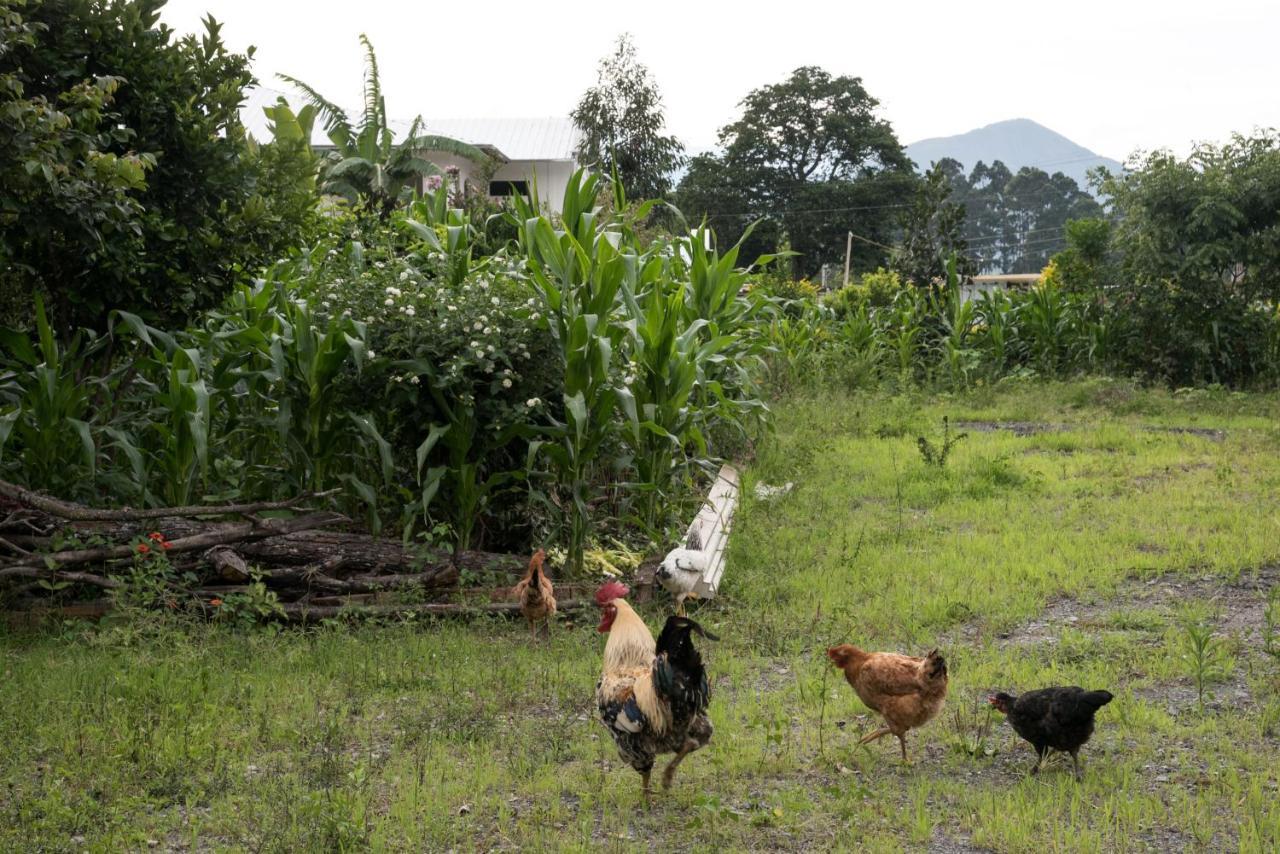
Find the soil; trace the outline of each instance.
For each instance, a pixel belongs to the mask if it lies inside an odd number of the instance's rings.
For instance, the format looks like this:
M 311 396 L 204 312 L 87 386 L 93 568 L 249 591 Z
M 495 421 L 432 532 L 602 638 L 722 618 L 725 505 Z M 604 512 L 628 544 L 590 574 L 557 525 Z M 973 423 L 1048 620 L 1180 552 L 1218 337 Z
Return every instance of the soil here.
M 957 429 L 985 433 L 1001 431 L 1010 431 L 1021 438 L 1044 433 L 1064 432 L 1076 429 L 1081 425 L 1057 423 L 1014 421 L 989 421 L 977 420 L 953 422 L 952 426 Z M 1143 425 L 1138 428 L 1147 431 L 1191 435 L 1216 441 L 1225 440 L 1226 432 L 1220 429 L 1180 426 L 1167 426 Z
M 1154 610 L 1174 612 L 1179 605 L 1192 601 L 1209 601 L 1217 612 L 1214 621 L 1217 634 L 1238 637 L 1245 646 L 1256 646 L 1262 643 L 1268 591 L 1280 581 L 1280 565 L 1268 565 L 1254 572 L 1244 572 L 1235 582 L 1218 577 L 1192 577 L 1171 573 L 1145 580 L 1133 579 L 1123 585 L 1116 595 L 1108 600 L 1088 603 L 1072 598 L 1064 598 L 1051 602 L 1037 618 L 999 637 L 1000 645 L 1023 645 L 1055 642 L 1063 628 L 1123 625 L 1123 614 L 1136 610 Z

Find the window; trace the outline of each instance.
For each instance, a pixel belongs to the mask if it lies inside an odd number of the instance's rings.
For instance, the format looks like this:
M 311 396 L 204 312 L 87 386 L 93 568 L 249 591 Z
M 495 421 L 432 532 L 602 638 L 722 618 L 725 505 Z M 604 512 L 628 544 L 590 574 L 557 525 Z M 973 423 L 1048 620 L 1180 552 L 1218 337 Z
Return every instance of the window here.
M 528 195 L 528 182 L 521 180 L 516 181 L 500 180 L 494 180 L 489 182 L 489 195 L 495 197 L 504 197 L 518 195 Z

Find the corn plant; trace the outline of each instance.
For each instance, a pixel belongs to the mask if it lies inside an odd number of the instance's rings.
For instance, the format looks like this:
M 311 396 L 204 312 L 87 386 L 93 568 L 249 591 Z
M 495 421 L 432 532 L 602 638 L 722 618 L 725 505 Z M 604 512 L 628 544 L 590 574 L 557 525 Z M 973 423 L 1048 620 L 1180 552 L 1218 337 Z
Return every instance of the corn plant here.
M 974 303 L 974 333 L 980 350 L 984 353 L 989 376 L 993 378 L 1001 376 L 1017 356 L 1016 343 L 1018 309 L 1003 290 L 983 292 Z
M 634 455 L 638 481 L 647 491 L 643 518 L 650 530 L 658 528 L 663 491 L 670 482 L 677 457 L 687 443 L 693 443 L 701 455 L 707 454 L 707 444 L 690 401 L 699 380 L 699 366 L 726 344 L 727 338 L 723 336 L 701 343 L 698 334 L 707 323 L 701 319 L 681 330 L 684 291 L 677 289 L 668 294 L 657 289 L 650 293 L 644 308 L 629 294 L 629 317 L 627 323 L 630 358 L 624 380 L 627 388 L 619 390 L 619 401 L 626 418 L 624 436 Z
M 35 297 L 36 347 L 23 334 L 13 330 L 0 330 L 5 355 L 0 357 L 0 402 L 0 455 L 11 441 L 17 446 L 17 462 L 27 483 L 59 492 L 78 491 L 95 476 L 98 448 L 91 423 L 94 391 L 101 383 L 86 379 L 87 362 L 101 351 L 105 339 L 86 338 L 84 333 L 77 333 L 65 348 L 59 345 L 48 319 L 41 297 Z
M 1068 302 L 1062 291 L 1055 286 L 1041 286 L 1031 289 L 1022 310 L 1022 315 L 1030 355 L 1047 375 L 1055 375 L 1065 363 L 1065 348 L 1069 338 Z
M 618 234 L 607 230 L 594 204 L 600 189 L 599 178 L 579 170 L 572 176 L 565 193 L 563 209 L 564 230 L 556 230 L 545 216 L 524 221 L 520 239 L 529 259 L 528 272 L 543 302 L 551 334 L 559 346 L 563 370 L 563 419 L 552 415 L 540 432 L 543 438 L 530 444 L 530 455 L 541 453 L 553 466 L 558 487 L 568 493 L 561 499 L 568 521 L 567 563 L 571 571 L 582 572 L 584 548 L 591 529 L 592 474 L 598 453 L 615 435 L 614 417 L 619 393 L 613 374 L 615 350 L 625 331 L 613 321 L 616 300 L 628 267 L 634 264 L 635 256 L 624 256 L 615 246 Z

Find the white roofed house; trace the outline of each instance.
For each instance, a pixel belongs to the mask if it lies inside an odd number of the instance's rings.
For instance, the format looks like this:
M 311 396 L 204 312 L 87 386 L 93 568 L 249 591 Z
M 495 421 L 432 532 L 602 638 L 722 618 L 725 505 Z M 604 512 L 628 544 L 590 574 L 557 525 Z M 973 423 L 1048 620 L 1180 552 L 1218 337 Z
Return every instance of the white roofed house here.
M 575 154 L 581 133 L 568 117 L 529 118 L 425 119 L 418 135 L 447 137 L 476 146 L 492 159 L 489 164 L 480 164 L 450 152 L 425 150 L 419 153 L 457 183 L 457 189 L 472 193 L 482 193 L 497 199 L 516 194 L 532 193 L 535 187 L 542 204 L 552 211 L 559 213 L 568 180 L 578 166 Z M 303 100 L 264 86 L 248 91 L 241 115 L 246 127 L 253 136 L 261 140 L 271 139 L 271 132 L 263 108 L 273 106 L 281 96 L 297 109 Z M 334 147 L 318 121 L 312 130 L 312 147 L 320 150 Z M 398 142 L 408 135 L 412 122 L 391 119 L 387 123 Z
M 535 186 L 539 197 L 552 211 L 559 212 L 569 179 L 578 166 L 575 154 L 580 133 L 570 118 L 560 118 L 492 119 L 429 119 L 424 122 L 426 134 L 451 137 L 479 147 L 495 159 L 489 175 L 478 165 L 446 153 L 426 151 L 422 155 L 443 170 L 454 166 L 470 190 L 484 192 L 495 198 L 531 193 Z

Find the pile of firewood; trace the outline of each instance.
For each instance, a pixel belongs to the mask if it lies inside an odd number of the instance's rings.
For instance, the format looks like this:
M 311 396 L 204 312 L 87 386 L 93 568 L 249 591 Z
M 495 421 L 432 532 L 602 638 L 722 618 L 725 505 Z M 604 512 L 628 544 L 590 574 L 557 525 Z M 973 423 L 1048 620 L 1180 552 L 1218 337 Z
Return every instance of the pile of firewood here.
M 174 592 L 190 602 L 217 603 L 259 581 L 276 594 L 287 620 L 303 622 L 350 614 L 518 612 L 509 590 L 528 564 L 527 556 L 403 546 L 401 542 L 356 531 L 343 514 L 313 508 L 329 494 L 304 495 L 287 501 L 140 509 L 96 509 L 46 496 L 0 480 L 0 599 L 10 611 L 95 616 L 110 610 L 112 592 L 122 587 L 138 556 L 139 542 L 161 543 L 175 576 L 193 575 L 199 581 Z M 560 589 L 561 611 L 579 608 L 574 584 Z M 459 582 L 463 578 L 486 584 L 463 591 Z M 67 543 L 103 543 L 91 546 L 55 547 Z

